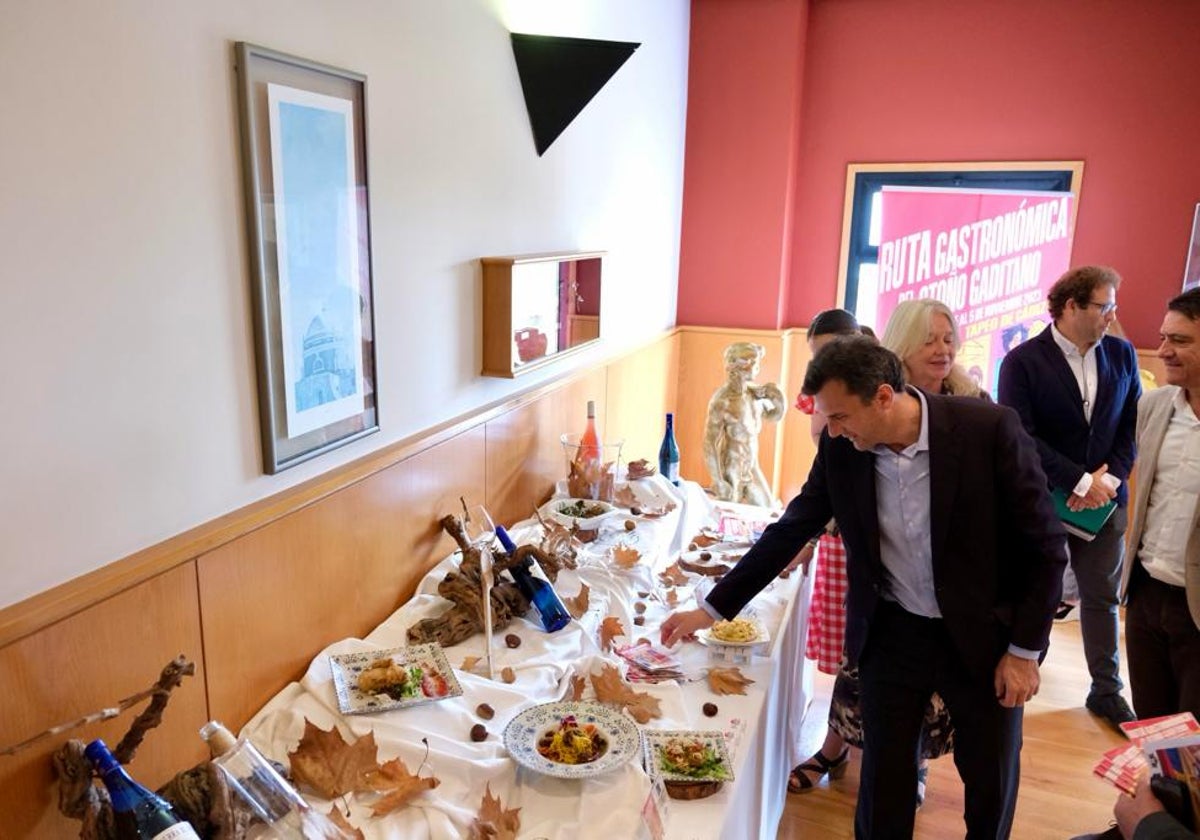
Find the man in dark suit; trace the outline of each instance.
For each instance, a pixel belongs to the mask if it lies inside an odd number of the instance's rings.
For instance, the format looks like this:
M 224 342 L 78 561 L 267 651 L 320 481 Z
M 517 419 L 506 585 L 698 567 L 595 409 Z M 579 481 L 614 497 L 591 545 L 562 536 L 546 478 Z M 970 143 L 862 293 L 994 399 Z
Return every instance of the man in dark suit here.
M 1038 657 L 1045 652 L 1066 561 L 1065 534 L 1050 502 L 1034 445 L 1012 411 L 980 401 L 937 396 L 906 388 L 899 359 L 865 336 L 837 340 L 819 351 L 807 370 L 803 387 L 827 421 L 808 480 L 782 516 L 712 590 L 700 609 L 672 614 L 663 624 L 662 641 L 669 645 L 722 617 L 734 617 L 832 517 L 837 519 L 846 548 L 849 582 L 846 638 L 847 654 L 860 668 L 865 743 L 855 824 L 857 838 L 912 838 L 918 743 L 925 707 L 934 690 L 943 696 L 955 725 L 955 761 L 965 785 L 964 807 L 968 838 L 1006 838 L 1010 831 L 1018 784 L 1022 707 L 1039 688 Z
M 1067 506 L 1075 510 L 1096 508 L 1114 500 L 1118 508 L 1090 542 L 1073 534 L 1069 538 L 1070 563 L 1079 588 L 1082 643 L 1092 681 L 1085 707 L 1115 727 L 1135 717 L 1120 692 L 1118 607 L 1128 495 L 1127 480 L 1135 458 L 1135 434 L 1141 386 L 1136 353 L 1128 342 L 1106 333 L 1116 314 L 1116 292 L 1122 278 L 1110 267 L 1086 266 L 1069 270 L 1049 289 L 1048 302 L 1052 325 L 1007 353 L 1000 370 L 998 401 L 1013 408 L 1037 444 L 1042 466 L 1052 487 L 1065 494 Z

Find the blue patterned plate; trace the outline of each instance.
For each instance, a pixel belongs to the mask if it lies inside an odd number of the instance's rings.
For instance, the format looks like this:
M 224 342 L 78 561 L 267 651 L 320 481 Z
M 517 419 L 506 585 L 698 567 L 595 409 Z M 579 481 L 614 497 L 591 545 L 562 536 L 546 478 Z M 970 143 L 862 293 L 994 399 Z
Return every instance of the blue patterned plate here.
M 542 774 L 569 779 L 588 778 L 606 773 L 623 765 L 641 752 L 641 738 L 636 725 L 617 710 L 593 702 L 561 701 L 543 704 L 526 709 L 511 720 L 504 731 L 503 742 L 514 759 L 523 766 Z M 580 727 L 593 724 L 608 744 L 597 759 L 588 763 L 570 764 L 554 761 L 542 755 L 537 748 L 538 741 L 544 734 L 558 729 L 564 717 L 572 714 Z
M 340 711 L 344 714 L 374 713 L 459 696 L 463 692 L 439 643 L 429 643 L 407 647 L 356 653 L 330 655 L 329 660 Z M 390 659 L 394 665 L 403 670 L 407 679 L 404 686 L 393 689 L 391 694 L 363 692 L 359 687 L 359 678 L 376 660 Z

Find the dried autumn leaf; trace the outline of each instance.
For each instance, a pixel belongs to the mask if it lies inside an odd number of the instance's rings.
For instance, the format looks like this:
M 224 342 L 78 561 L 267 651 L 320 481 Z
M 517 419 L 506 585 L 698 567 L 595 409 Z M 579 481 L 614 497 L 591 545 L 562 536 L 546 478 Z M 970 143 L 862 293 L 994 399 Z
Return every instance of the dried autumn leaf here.
M 643 508 L 641 515 L 646 518 L 660 518 L 675 509 L 677 505 L 672 501 L 667 501 L 658 508 Z
M 570 699 L 574 701 L 581 701 L 586 685 L 586 679 L 580 675 L 574 675 L 570 677 Z
M 613 548 L 612 554 L 615 564 L 622 569 L 631 569 L 635 567 L 641 558 L 641 552 L 630 546 L 622 545 L 618 545 Z
M 631 508 L 639 506 L 639 502 L 637 496 L 628 485 L 624 485 L 615 492 L 613 501 L 615 505 L 625 508 Z
M 601 623 L 599 630 L 600 646 L 606 651 L 611 650 L 613 637 L 625 635 L 625 630 L 619 618 L 615 616 L 608 616 Z
M 690 542 L 698 548 L 707 547 L 722 541 L 720 537 L 711 535 L 700 531 Z
M 728 695 L 733 694 L 746 695 L 745 687 L 754 683 L 754 680 L 745 677 L 737 666 L 731 668 L 710 668 L 708 672 L 708 683 L 711 690 L 718 695 Z
M 472 672 L 476 666 L 480 661 L 481 658 L 477 656 L 465 656 L 460 669 L 465 672 Z
M 372 806 L 372 816 L 380 816 L 396 810 L 404 806 L 414 797 L 425 790 L 433 789 L 441 783 L 436 777 L 420 777 L 410 773 L 400 758 L 395 758 L 381 765 L 378 770 L 367 775 L 366 782 L 369 789 L 386 794 Z
M 628 480 L 632 481 L 651 476 L 657 472 L 657 468 L 651 465 L 647 459 L 638 459 L 627 463 L 627 476 Z M 629 489 L 627 484 L 624 489 Z
M 515 840 L 520 829 L 519 808 L 505 810 L 500 799 L 490 794 L 490 782 L 487 786 L 476 818 L 472 824 L 469 835 L 470 840 Z
M 679 601 L 679 596 L 676 589 L 673 588 L 668 590 L 665 596 L 666 604 L 671 607 L 677 606 Z
M 365 840 L 365 837 L 360 829 L 354 827 L 336 807 L 333 807 L 327 816 L 330 821 L 345 832 L 345 836 L 354 840 Z
M 590 589 L 586 583 L 583 583 L 579 593 L 575 596 L 564 599 L 567 609 L 574 618 L 578 619 L 587 612 L 589 605 Z
M 662 571 L 659 576 L 664 583 L 670 586 L 678 586 L 687 584 L 687 576 L 676 561 Z
M 335 726 L 329 731 L 322 730 L 306 718 L 305 731 L 296 750 L 289 753 L 292 776 L 297 783 L 306 785 L 326 799 L 332 799 L 349 792 L 364 789 L 365 775 L 377 769 L 377 748 L 373 733 L 369 732 L 351 744 L 347 744 Z
M 626 708 L 638 723 L 645 724 L 652 718 L 661 717 L 660 701 L 648 693 L 635 691 L 622 679 L 619 671 L 615 666 L 604 665 L 600 674 L 591 674 L 590 678 L 598 700 L 603 703 L 611 703 Z

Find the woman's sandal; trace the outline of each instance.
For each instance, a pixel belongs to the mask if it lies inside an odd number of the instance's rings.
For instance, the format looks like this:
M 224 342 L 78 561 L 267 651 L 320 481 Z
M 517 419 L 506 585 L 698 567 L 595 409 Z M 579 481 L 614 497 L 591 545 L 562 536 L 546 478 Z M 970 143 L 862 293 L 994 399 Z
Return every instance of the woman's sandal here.
M 849 769 L 849 748 L 847 745 L 835 759 L 828 759 L 820 750 L 805 762 L 795 767 L 789 777 L 787 788 L 789 793 L 797 794 L 810 792 L 824 775 L 828 775 L 831 780 L 841 779 Z

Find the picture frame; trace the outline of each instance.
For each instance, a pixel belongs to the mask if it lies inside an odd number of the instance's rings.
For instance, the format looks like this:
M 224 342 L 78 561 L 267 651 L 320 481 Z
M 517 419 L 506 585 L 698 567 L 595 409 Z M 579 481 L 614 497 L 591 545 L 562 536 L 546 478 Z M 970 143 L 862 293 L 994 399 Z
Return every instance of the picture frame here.
M 260 429 L 264 472 L 273 474 L 378 431 L 366 139 L 366 76 L 244 42 L 235 43 L 235 50 L 245 202 L 252 283 Z
M 1183 280 L 1182 291 L 1187 291 L 1200 285 L 1200 203 L 1197 203 L 1194 212 Z

